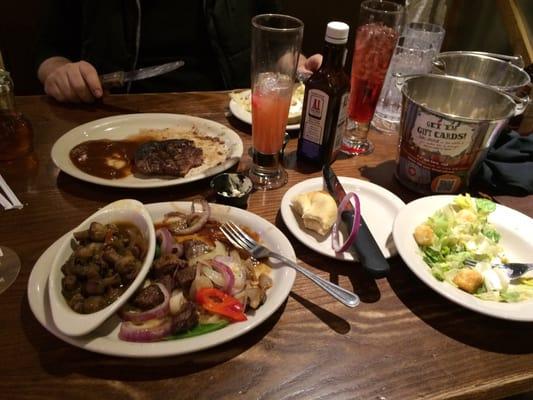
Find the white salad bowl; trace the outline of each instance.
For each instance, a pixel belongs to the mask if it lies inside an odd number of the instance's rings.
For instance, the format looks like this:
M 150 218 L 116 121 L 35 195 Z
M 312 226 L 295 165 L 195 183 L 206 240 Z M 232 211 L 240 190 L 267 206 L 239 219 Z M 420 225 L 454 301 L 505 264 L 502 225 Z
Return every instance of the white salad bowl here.
M 119 309 L 126 302 L 142 283 L 150 269 L 154 256 L 156 244 L 155 230 L 150 215 L 141 202 L 129 199 L 124 199 L 112 203 L 99 210 L 67 234 L 55 256 L 48 279 L 48 287 L 52 317 L 55 324 L 62 333 L 71 336 L 79 336 L 87 334 L 99 326 Z M 74 232 L 87 230 L 94 221 L 104 224 L 123 222 L 133 223 L 140 231 L 147 242 L 147 251 L 141 268 L 137 276 L 124 293 L 112 303 L 103 309 L 93 313 L 87 314 L 78 313 L 71 309 L 62 293 L 62 279 L 64 275 L 61 269 L 73 252 L 71 245 Z

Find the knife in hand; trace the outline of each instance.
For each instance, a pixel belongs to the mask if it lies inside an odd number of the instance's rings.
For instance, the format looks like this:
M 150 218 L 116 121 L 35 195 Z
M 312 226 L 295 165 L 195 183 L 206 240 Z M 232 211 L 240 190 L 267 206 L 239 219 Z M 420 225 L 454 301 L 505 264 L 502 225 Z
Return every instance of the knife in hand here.
M 355 251 L 360 262 L 365 270 L 374 278 L 381 278 L 387 275 L 390 269 L 388 262 L 384 256 L 363 218 L 361 214 L 359 231 L 349 250 Z M 329 192 L 335 200 L 338 206 L 346 195 L 345 191 L 337 177 L 329 165 L 325 164 L 323 168 L 323 174 L 326 186 Z M 354 218 L 354 209 L 349 201 L 347 206 L 341 214 L 341 218 L 346 227 L 348 232 L 352 229 Z
M 101 83 L 104 88 L 120 87 L 130 81 L 140 80 L 164 74 L 184 66 L 184 61 L 177 61 L 155 66 L 142 68 L 126 72 L 124 71 L 117 71 L 99 76 Z

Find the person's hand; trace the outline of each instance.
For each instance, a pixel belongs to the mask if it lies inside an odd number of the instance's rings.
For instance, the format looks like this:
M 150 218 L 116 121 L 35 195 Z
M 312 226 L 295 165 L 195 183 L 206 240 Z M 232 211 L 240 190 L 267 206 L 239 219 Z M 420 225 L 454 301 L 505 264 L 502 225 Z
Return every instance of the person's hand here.
M 320 67 L 322 63 L 323 57 L 322 55 L 317 53 L 304 60 L 302 64 L 298 66 L 298 70 L 299 72 L 308 74 L 316 72 Z
M 44 61 L 39 68 L 39 77 L 44 85 L 45 93 L 51 96 L 61 102 L 71 102 L 76 103 L 83 102 L 88 103 L 92 102 L 97 98 L 103 97 L 103 90 L 96 69 L 89 63 L 85 61 L 71 62 L 67 59 L 60 57 L 53 57 Z
M 301 81 L 306 81 L 310 77 L 312 73 L 316 72 L 320 67 L 322 63 L 323 57 L 321 54 L 315 54 L 307 58 L 301 54 L 298 61 L 297 72 L 297 78 Z

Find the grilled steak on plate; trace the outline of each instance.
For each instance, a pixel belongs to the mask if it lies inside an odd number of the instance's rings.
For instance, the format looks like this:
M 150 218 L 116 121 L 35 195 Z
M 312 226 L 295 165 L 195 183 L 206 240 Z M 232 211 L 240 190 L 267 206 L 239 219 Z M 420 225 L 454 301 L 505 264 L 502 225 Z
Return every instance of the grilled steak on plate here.
M 202 165 L 203 161 L 203 152 L 201 148 L 196 147 L 192 140 L 182 139 L 171 139 L 173 140 L 155 141 L 150 141 L 143 144 L 138 148 L 135 154 L 135 170 L 146 175 L 168 175 L 182 177 L 186 175 L 190 169 Z

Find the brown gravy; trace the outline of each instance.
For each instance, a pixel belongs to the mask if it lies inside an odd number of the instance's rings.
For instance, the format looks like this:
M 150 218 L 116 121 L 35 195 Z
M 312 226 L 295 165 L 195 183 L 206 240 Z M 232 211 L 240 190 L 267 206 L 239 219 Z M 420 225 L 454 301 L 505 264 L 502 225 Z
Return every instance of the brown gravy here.
M 123 178 L 133 173 L 134 161 L 135 152 L 140 145 L 151 140 L 156 140 L 154 137 L 146 135 L 140 135 L 123 140 L 91 140 L 79 144 L 72 149 L 69 154 L 71 160 L 77 168 L 90 175 L 106 179 L 118 179 Z

